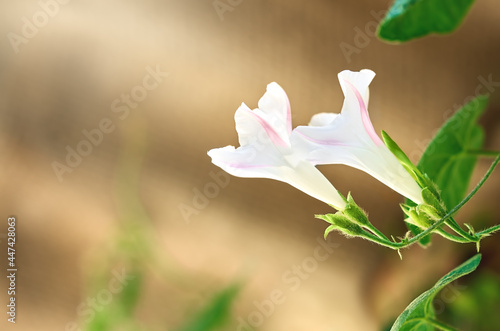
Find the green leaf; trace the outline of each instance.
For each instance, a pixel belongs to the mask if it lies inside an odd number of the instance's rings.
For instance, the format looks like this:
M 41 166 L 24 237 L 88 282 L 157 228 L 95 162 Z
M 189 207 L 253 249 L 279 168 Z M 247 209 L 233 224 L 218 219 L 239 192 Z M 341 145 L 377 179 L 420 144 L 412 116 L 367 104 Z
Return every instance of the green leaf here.
M 488 104 L 488 98 L 485 96 L 479 96 L 472 100 L 462 108 L 444 124 L 430 143 L 423 154 L 417 166 L 422 172 L 427 174 L 434 183 L 436 183 L 441 191 L 441 196 L 448 210 L 452 209 L 465 197 L 473 171 L 477 161 L 478 157 L 468 152 L 472 150 L 481 149 L 484 141 L 484 134 L 482 128 L 476 123 Z
M 201 331 L 220 330 L 220 327 L 226 322 L 230 315 L 231 311 L 231 307 L 241 287 L 237 285 L 232 285 L 214 296 L 211 302 L 197 314 L 195 314 L 194 318 L 188 322 L 185 326 L 179 329 L 179 331 Z
M 385 17 L 379 25 L 378 36 L 382 39 L 394 42 L 403 42 L 433 33 L 445 34 L 454 31 L 461 23 L 475 0 L 395 0 Z
M 481 258 L 481 254 L 477 254 L 441 278 L 433 287 L 422 294 L 413 301 L 410 304 L 397 319 L 393 325 L 390 331 L 415 331 L 434 330 L 433 325 L 439 325 L 441 323 L 434 320 L 435 316 L 434 309 L 432 305 L 432 302 L 437 293 L 447 285 L 459 278 L 474 271 L 479 265 Z
M 483 331 L 500 330 L 500 314 L 497 313 L 500 311 L 500 299 L 498 295 L 500 292 L 500 276 L 495 273 L 485 271 L 475 274 L 471 281 L 466 284 L 458 285 L 462 288 L 467 288 L 466 292 L 460 292 L 460 295 L 455 295 L 444 312 L 446 319 L 452 321 L 456 325 L 460 325 L 462 329 L 466 330 Z
M 456 206 L 466 195 L 472 173 L 477 161 L 478 157 L 467 151 L 481 149 L 484 139 L 484 135 L 482 129 L 477 123 L 478 119 L 486 107 L 489 99 L 485 96 L 478 96 L 460 109 L 443 125 L 429 144 L 423 154 L 417 166 L 421 172 L 428 175 L 430 179 L 438 186 L 441 191 L 441 197 L 447 209 L 449 210 Z M 419 240 L 424 247 L 430 243 L 430 235 Z M 417 227 L 408 227 L 415 235 L 423 231 Z M 406 200 L 407 205 L 414 206 L 413 202 Z

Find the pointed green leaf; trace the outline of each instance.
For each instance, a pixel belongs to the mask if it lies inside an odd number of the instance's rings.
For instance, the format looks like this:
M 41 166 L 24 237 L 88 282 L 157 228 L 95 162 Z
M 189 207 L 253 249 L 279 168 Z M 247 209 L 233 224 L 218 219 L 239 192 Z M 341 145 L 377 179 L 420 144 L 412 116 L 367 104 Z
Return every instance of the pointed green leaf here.
M 432 305 L 432 302 L 437 293 L 447 285 L 459 278 L 474 271 L 478 266 L 482 256 L 478 254 L 473 257 L 454 269 L 439 280 L 433 287 L 422 294 L 413 301 L 410 304 L 397 319 L 391 329 L 391 331 L 415 331 L 434 330 L 429 320 L 434 320 L 435 316 L 434 309 Z
M 394 42 L 403 42 L 433 33 L 443 34 L 450 33 L 456 29 L 463 20 L 475 0 L 395 0 L 385 17 L 380 24 L 378 31 L 378 35 L 381 39 Z

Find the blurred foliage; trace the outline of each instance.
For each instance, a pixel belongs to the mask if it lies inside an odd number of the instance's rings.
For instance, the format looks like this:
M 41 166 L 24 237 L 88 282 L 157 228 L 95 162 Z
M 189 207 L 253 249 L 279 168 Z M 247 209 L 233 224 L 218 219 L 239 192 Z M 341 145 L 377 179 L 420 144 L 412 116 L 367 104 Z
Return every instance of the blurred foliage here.
M 466 286 L 466 290 L 464 291 L 447 305 L 447 309 L 444 312 L 444 318 L 455 325 L 460 325 L 462 331 L 485 331 L 500 330 L 500 276 L 492 273 L 482 272 L 474 276 Z
M 181 327 L 178 331 L 203 331 L 218 330 L 230 319 L 232 305 L 240 289 L 239 285 L 232 285 L 214 296 L 211 302 L 203 309 L 193 316 L 191 320 L 187 322 L 185 326 Z
M 135 321 L 133 313 L 140 297 L 140 293 L 142 281 L 142 272 L 134 272 L 127 274 L 128 278 L 126 283 L 123 287 L 120 292 L 113 297 L 111 303 L 107 305 L 102 305 L 103 309 L 101 311 L 97 311 L 95 316 L 87 325 L 87 331 L 94 331 L 121 330 L 129 330 L 131 331 L 143 329 Z
M 117 171 L 116 183 L 117 211 L 119 216 L 117 232 L 106 248 L 99 250 L 99 256 L 93 262 L 92 270 L 89 275 L 89 297 L 99 299 L 99 291 L 109 289 L 114 277 L 118 277 L 116 273 L 122 273 L 122 277 L 126 277 L 122 287 L 114 293 L 108 302 L 97 303 L 98 308 L 86 311 L 89 316 L 83 321 L 84 329 L 88 331 L 103 331 L 118 330 L 123 331 L 152 330 L 152 326 L 146 326 L 138 320 L 135 313 L 140 301 L 146 273 L 152 265 L 162 276 L 171 281 L 178 281 L 179 286 L 188 286 L 191 290 L 196 291 L 185 275 L 178 276 L 178 270 L 171 268 L 165 268 L 165 259 L 163 254 L 161 259 L 155 249 L 154 231 L 151 226 L 151 222 L 145 210 L 139 194 L 139 188 L 141 169 L 147 147 L 147 139 L 145 123 L 138 119 L 123 128 L 123 144 Z M 203 310 L 190 316 L 184 327 L 178 331 L 204 331 L 217 330 L 229 320 L 232 305 L 236 296 L 239 292 L 240 286 L 232 285 L 214 296 L 211 301 Z M 155 329 L 166 330 L 165 325 L 161 326 L 157 325 Z
M 86 325 L 86 331 L 125 330 L 141 330 L 145 328 L 139 325 L 135 318 L 134 313 L 140 299 L 147 262 L 151 260 L 153 250 L 150 232 L 148 229 L 149 219 L 144 209 L 138 193 L 140 172 L 146 148 L 146 142 L 145 129 L 141 127 L 142 123 L 138 122 L 133 123 L 131 127 L 125 127 L 122 137 L 123 145 L 117 171 L 116 184 L 116 193 L 119 218 L 118 231 L 108 248 L 104 255 L 104 264 L 98 272 L 98 281 L 93 284 L 94 289 L 107 289 L 110 285 L 109 268 L 115 268 L 111 273 L 116 278 L 116 272 L 126 272 L 126 279 L 119 291 L 115 293 L 108 304 L 103 304 L 101 310 L 95 310 L 95 316 Z
M 421 172 L 427 174 L 432 181 L 437 184 L 441 192 L 441 196 L 448 210 L 459 204 L 466 195 L 473 171 L 478 159 L 478 155 L 474 153 L 483 147 L 484 135 L 482 128 L 477 123 L 479 118 L 488 104 L 488 98 L 484 96 L 478 96 L 459 109 L 440 129 L 426 148 L 417 166 Z M 423 231 L 417 227 L 407 223 L 410 230 L 416 235 Z M 424 246 L 430 243 L 430 235 L 424 238 L 419 242 Z M 416 205 L 409 200 L 406 200 L 407 205 Z
M 397 319 L 391 329 L 391 331 L 433 331 L 435 326 L 443 330 L 455 330 L 436 320 L 436 314 L 432 303 L 436 295 L 447 285 L 459 278 L 474 271 L 478 266 L 481 259 L 481 255 L 477 254 L 441 278 L 433 287 L 416 298 L 403 312 Z
M 381 39 L 393 42 L 404 42 L 433 33 L 445 34 L 453 32 L 461 23 L 475 0 L 396 0 L 391 7 L 379 26 L 378 35 Z

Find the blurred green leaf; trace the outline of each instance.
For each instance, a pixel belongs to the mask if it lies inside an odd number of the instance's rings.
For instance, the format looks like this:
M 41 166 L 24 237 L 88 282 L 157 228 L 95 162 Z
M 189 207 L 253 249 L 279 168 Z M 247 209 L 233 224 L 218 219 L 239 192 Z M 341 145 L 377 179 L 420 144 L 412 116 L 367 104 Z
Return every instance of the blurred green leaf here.
M 480 116 L 488 104 L 488 97 L 484 96 L 478 96 L 472 100 L 460 109 L 443 125 L 429 144 L 423 154 L 417 166 L 420 171 L 428 175 L 431 180 L 438 186 L 441 191 L 441 196 L 448 210 L 456 206 L 466 195 L 469 184 L 473 171 L 479 156 L 467 152 L 482 148 L 484 137 L 483 130 L 477 123 Z M 424 246 L 430 243 L 430 236 L 426 236 L 419 242 Z M 409 226 L 409 229 L 415 234 L 419 234 L 422 230 L 414 226 Z M 407 205 L 415 205 L 410 200 L 406 200 Z
M 391 331 L 430 331 L 434 330 L 434 326 L 442 324 L 442 323 L 434 320 L 435 314 L 432 302 L 437 293 L 447 285 L 459 278 L 474 271 L 480 263 L 481 255 L 479 253 L 473 257 L 454 269 L 439 280 L 433 287 L 422 294 L 413 301 L 403 312 L 397 319 L 391 329 Z
M 438 34 L 450 33 L 456 29 L 461 23 L 475 0 L 396 0 L 389 10 L 386 16 L 379 25 L 378 35 L 381 39 L 394 42 L 403 42 L 433 33 L 440 33 Z
M 141 292 L 141 288 L 143 277 L 142 272 L 134 272 L 128 280 L 122 291 L 119 295 L 118 299 L 121 312 L 123 316 L 128 317 L 132 316 L 139 300 Z
M 139 299 L 143 276 L 141 272 L 133 272 L 128 274 L 122 287 L 117 294 L 110 292 L 113 296 L 108 304 L 104 304 L 98 305 L 103 308 L 95 309 L 95 316 L 86 326 L 86 331 L 107 331 L 116 329 L 125 330 L 139 330 L 139 328 L 134 320 L 134 311 L 137 305 Z M 110 280 L 107 284 L 111 282 Z
M 474 276 L 470 283 L 462 286 L 468 290 L 462 293 L 454 298 L 449 304 L 445 312 L 446 317 L 456 325 L 460 325 L 462 329 L 467 330 L 481 331 L 500 330 L 500 314 L 497 313 L 500 311 L 500 277 L 495 274 L 484 272 Z
M 211 302 L 199 312 L 183 327 L 177 331 L 203 331 L 218 330 L 230 317 L 232 305 L 241 287 L 237 285 L 232 285 L 214 296 Z

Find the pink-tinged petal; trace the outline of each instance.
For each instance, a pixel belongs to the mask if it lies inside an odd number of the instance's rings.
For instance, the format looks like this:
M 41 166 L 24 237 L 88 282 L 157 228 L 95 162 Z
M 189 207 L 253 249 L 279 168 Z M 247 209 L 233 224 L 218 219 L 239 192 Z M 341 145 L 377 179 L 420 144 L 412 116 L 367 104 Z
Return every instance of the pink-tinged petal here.
M 383 143 L 376 133 L 372 124 L 365 104 L 363 98 L 360 93 L 353 84 L 348 81 L 344 81 L 352 90 L 357 100 L 359 105 L 360 113 L 363 125 L 366 131 L 372 140 L 376 145 L 383 145 Z
M 258 108 L 262 113 L 262 117 L 272 124 L 277 132 L 281 135 L 283 135 L 282 139 L 286 141 L 285 137 L 289 136 L 292 130 L 291 115 L 291 110 L 289 100 L 284 90 L 277 83 L 273 82 L 273 83 L 268 84 L 265 95 L 258 101 Z
M 332 124 L 333 122 L 340 114 L 330 113 L 319 113 L 314 115 L 311 119 L 309 123 L 309 126 L 318 127 L 326 126 Z
M 236 126 L 241 146 L 245 146 L 263 138 L 261 132 L 264 132 L 275 145 L 286 148 L 290 148 L 289 138 L 291 131 L 291 118 L 289 102 L 286 94 L 280 86 L 274 82 L 268 85 L 267 90 L 263 97 L 259 101 L 259 108 L 252 110 L 243 103 L 236 112 L 235 117 Z
M 303 133 L 299 130 L 294 131 L 302 137 L 307 140 L 318 145 L 331 146 L 338 146 L 349 147 L 349 145 L 341 140 L 329 139 L 322 140 L 311 137 Z
M 289 147 L 289 144 L 282 139 L 282 138 L 271 125 L 260 116 L 254 111 L 247 110 L 250 115 L 254 117 L 257 122 L 259 123 L 266 132 L 269 137 L 273 143 L 277 146 L 285 147 Z
M 369 174 L 394 190 L 417 203 L 422 203 L 420 187 L 383 143 L 376 133 L 370 120 L 367 107 L 369 85 L 375 74 L 367 69 L 361 72 L 344 71 L 338 75 L 345 97 L 343 108 L 340 114 L 319 114 L 314 116 L 308 127 L 300 126 L 293 131 L 290 140 L 295 153 L 312 164 L 344 164 L 361 170 Z
M 292 165 L 283 155 L 277 154 L 275 149 L 270 146 L 264 151 L 258 151 L 249 147 L 241 147 L 236 149 L 232 146 L 228 146 L 223 148 L 209 150 L 208 155 L 212 158 L 212 162 L 230 174 L 238 177 L 253 178 L 268 178 L 284 182 L 289 184 L 309 195 L 326 203 L 334 206 L 339 210 L 345 208 L 345 203 L 339 193 L 321 173 L 321 172 L 308 162 L 300 160 Z
M 207 154 L 212 158 L 212 162 L 225 170 L 229 172 L 226 168 L 241 169 L 245 169 L 260 168 L 284 164 L 283 158 L 272 144 L 252 145 L 236 148 L 233 146 L 228 146 L 221 148 L 212 149 Z
M 291 134 L 292 130 L 292 123 L 291 112 L 291 108 L 289 100 L 285 92 L 286 101 L 287 105 L 287 113 L 286 120 L 288 133 Z
M 342 71 L 338 74 L 338 78 L 341 85 L 341 87 L 346 95 L 346 86 L 344 85 L 344 81 L 347 81 L 354 85 L 361 95 L 366 106 L 369 104 L 369 86 L 374 78 L 376 74 L 371 70 L 367 69 L 364 69 L 358 72 L 347 70 Z
M 242 103 L 240 107 L 236 111 L 234 117 L 240 146 L 244 146 L 252 144 L 263 136 L 267 136 L 263 128 L 258 121 L 256 121 L 250 113 L 251 111 L 249 107 Z

